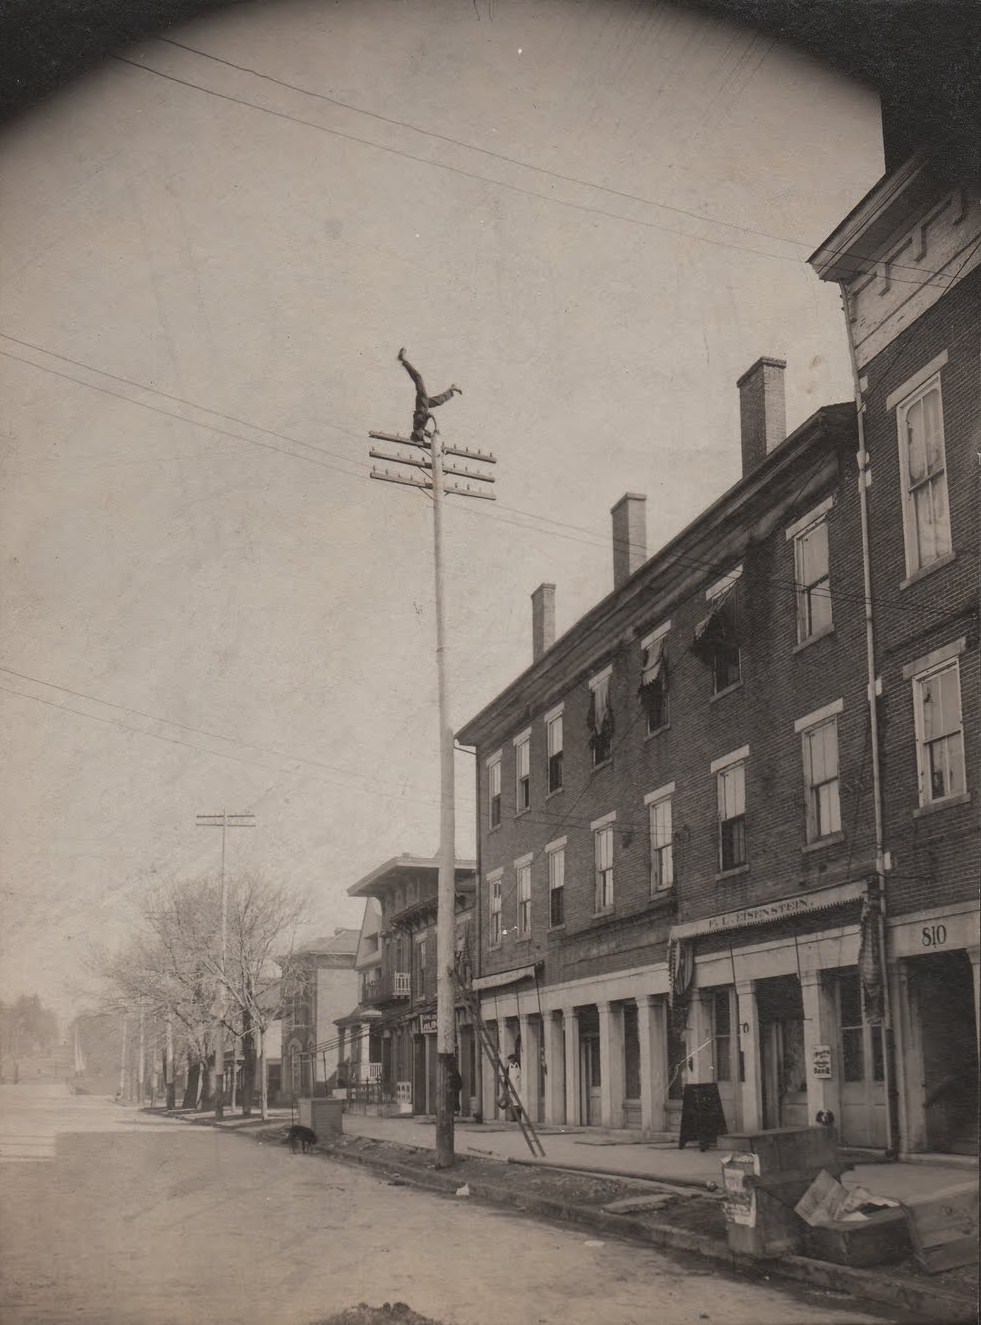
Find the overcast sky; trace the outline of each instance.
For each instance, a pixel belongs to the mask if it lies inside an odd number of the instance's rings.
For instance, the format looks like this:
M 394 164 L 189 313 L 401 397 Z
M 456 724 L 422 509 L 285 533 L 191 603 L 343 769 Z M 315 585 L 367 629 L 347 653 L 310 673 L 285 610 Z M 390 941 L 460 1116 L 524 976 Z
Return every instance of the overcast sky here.
M 153 882 L 216 868 L 220 835 L 195 828 L 197 812 L 254 810 L 258 828 L 229 836 L 229 868 L 252 867 L 312 890 L 311 931 L 360 921 L 346 887 L 390 854 L 436 851 L 438 820 L 430 501 L 421 493 L 368 481 L 367 430 L 408 430 L 413 393 L 394 356 L 403 344 L 435 392 L 456 381 L 464 391 L 439 413 L 445 440 L 498 454 L 498 502 L 453 504 L 447 526 L 451 712 L 458 727 L 530 662 L 530 592 L 543 580 L 556 582 L 560 631 L 612 587 L 608 509 L 625 490 L 647 492 L 651 552 L 739 477 L 737 377 L 761 353 L 787 358 L 788 426 L 851 394 L 840 309 L 803 260 L 882 172 L 876 98 L 763 36 L 641 0 L 285 0 L 274 8 L 237 7 L 123 54 L 16 123 L 0 142 L 5 193 L 0 240 L 0 389 L 4 403 L 0 675 L 3 931 L 0 995 L 37 991 L 65 1013 L 92 942 L 118 942 Z M 472 757 L 459 755 L 458 851 L 473 851 Z

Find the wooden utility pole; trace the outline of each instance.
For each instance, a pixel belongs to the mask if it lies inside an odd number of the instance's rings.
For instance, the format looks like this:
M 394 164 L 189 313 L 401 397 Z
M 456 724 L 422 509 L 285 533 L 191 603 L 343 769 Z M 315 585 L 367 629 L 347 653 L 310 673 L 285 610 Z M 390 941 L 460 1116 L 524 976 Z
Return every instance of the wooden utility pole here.
M 433 514 L 437 682 L 440 765 L 440 837 L 438 862 L 437 921 L 437 1067 L 436 1165 L 440 1169 L 454 1164 L 454 1110 L 450 1092 L 456 1052 L 455 999 L 453 976 L 455 956 L 455 835 L 454 734 L 449 715 L 449 690 L 447 674 L 444 600 L 443 505 L 448 494 L 494 501 L 493 494 L 471 484 L 493 484 L 493 477 L 459 464 L 445 464 L 446 456 L 488 464 L 497 463 L 494 455 L 444 445 L 430 413 L 431 431 L 416 425 L 410 438 L 379 432 L 369 433 L 370 438 L 423 452 L 422 457 L 369 449 L 370 456 L 403 466 L 403 472 L 372 469 L 370 478 L 421 488 L 433 499 Z M 447 475 L 464 482 L 447 482 Z M 417 394 L 417 420 L 421 399 Z
M 226 976 L 227 923 L 226 844 L 227 830 L 231 828 L 255 828 L 255 817 L 253 813 L 230 814 L 223 810 L 220 814 L 198 814 L 197 827 L 221 828 L 220 909 L 220 976 L 216 1015 L 215 1073 L 216 1083 L 215 1120 L 222 1120 L 224 1111 L 224 1039 L 227 999 Z

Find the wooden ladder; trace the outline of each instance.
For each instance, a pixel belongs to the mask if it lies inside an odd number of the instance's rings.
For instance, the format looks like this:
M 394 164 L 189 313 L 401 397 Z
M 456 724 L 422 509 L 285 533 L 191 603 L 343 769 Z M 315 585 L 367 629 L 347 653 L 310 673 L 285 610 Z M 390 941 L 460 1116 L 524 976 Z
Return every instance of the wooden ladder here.
M 510 1110 L 514 1114 L 531 1153 L 535 1157 L 545 1158 L 545 1150 L 520 1097 L 515 1090 L 508 1074 L 506 1065 L 480 1013 L 479 1000 L 473 990 L 461 980 L 459 973 L 454 968 L 453 975 L 458 997 L 469 1012 L 485 1055 L 497 1077 L 501 1079 Z

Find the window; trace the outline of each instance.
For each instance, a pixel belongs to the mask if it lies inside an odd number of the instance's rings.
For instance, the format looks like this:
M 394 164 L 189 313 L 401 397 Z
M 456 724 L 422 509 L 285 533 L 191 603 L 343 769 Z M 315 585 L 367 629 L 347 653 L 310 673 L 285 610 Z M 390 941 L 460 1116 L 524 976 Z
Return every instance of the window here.
M 958 661 L 954 658 L 913 679 L 917 745 L 920 805 L 925 805 L 965 794 L 965 769 Z
M 673 840 L 672 827 L 672 803 L 671 798 L 674 788 L 674 783 L 644 798 L 648 806 L 649 822 L 651 875 L 650 880 L 650 891 L 652 896 L 671 888 L 674 882 Z
M 612 668 L 608 667 L 589 681 L 590 699 L 587 720 L 592 758 L 592 763 L 595 767 L 610 759 L 612 751 L 613 719 L 610 703 L 610 685 Z
M 489 804 L 489 828 L 495 828 L 501 824 L 501 776 L 502 756 L 499 751 L 487 761 L 488 790 Z
M 530 731 L 526 731 L 514 740 L 515 758 L 515 814 L 521 814 L 530 808 L 531 804 L 530 771 Z
M 531 933 L 531 896 L 532 856 L 523 858 L 515 863 L 517 886 L 517 929 L 518 937 L 528 937 Z
M 498 871 L 488 878 L 489 892 L 489 946 L 494 947 L 501 945 L 503 935 L 502 912 L 502 872 Z
M 940 376 L 936 374 L 898 405 L 897 418 L 902 479 L 907 573 L 911 575 L 949 553 L 951 548 Z
M 717 1081 L 728 1081 L 732 1079 L 731 1062 L 732 1024 L 730 990 L 715 990 L 712 996 L 712 1015 L 715 1077 Z
M 565 865 L 565 849 L 566 839 L 564 838 L 545 847 L 548 867 L 549 905 L 549 927 L 557 927 L 565 924 L 564 903 Z
M 642 664 L 641 683 L 639 692 L 645 713 L 648 736 L 668 725 L 668 675 L 666 651 L 666 642 L 671 623 L 667 623 L 642 641 Z
M 748 756 L 748 746 L 739 751 L 716 761 L 711 767 L 717 778 L 719 837 L 719 870 L 724 872 L 741 867 L 747 863 L 745 812 L 745 760 Z
M 842 709 L 842 701 L 837 701 L 807 718 L 799 720 L 795 726 L 802 736 L 803 773 L 806 803 L 806 837 L 808 842 L 814 842 L 841 832 L 837 715 Z
M 871 1080 L 884 1081 L 881 1027 L 866 1026 L 863 1021 L 859 975 L 857 969 L 840 972 L 838 981 L 840 1030 L 842 1061 L 842 1077 L 845 1082 L 861 1082 L 867 1079 L 866 1062 L 871 1064 Z
M 550 795 L 563 787 L 563 712 L 560 708 L 546 715 L 545 721 L 547 746 L 547 790 Z
M 614 824 L 615 815 L 611 814 L 602 820 L 596 822 L 592 825 L 594 836 L 595 886 L 594 897 L 594 913 L 599 914 L 612 909 L 614 898 L 613 860 Z
M 692 649 L 712 669 L 713 693 L 718 694 L 737 684 L 741 679 L 741 658 L 736 611 L 736 591 L 743 570 L 740 565 L 707 589 L 705 597 L 709 606 L 708 614 L 696 625 Z
M 802 643 L 828 631 L 832 624 L 832 606 L 830 588 L 829 553 L 827 514 L 834 500 L 830 498 L 800 520 L 787 531 L 787 537 L 793 541 L 797 629 L 797 642 Z

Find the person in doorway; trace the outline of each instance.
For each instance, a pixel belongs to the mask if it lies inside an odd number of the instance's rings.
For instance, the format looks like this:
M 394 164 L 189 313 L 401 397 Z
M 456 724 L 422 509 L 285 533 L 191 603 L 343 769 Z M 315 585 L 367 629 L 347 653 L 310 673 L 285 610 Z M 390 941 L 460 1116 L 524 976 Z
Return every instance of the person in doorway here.
M 455 394 L 462 394 L 461 389 L 454 384 L 445 391 L 435 396 L 428 396 L 423 378 L 416 368 L 405 357 L 405 352 L 403 347 L 399 352 L 397 358 L 413 381 L 416 391 L 411 440 L 418 443 L 430 440 L 432 433 L 437 430 L 432 410 L 445 403 Z M 428 424 L 432 424 L 432 431 L 427 431 Z
M 508 1117 L 513 1121 L 517 1119 L 518 1115 L 516 1103 L 521 1101 L 521 1070 L 520 1061 L 517 1054 L 512 1052 L 508 1057 L 506 1070 L 509 1088 L 508 1097 Z

